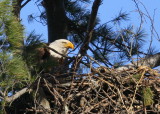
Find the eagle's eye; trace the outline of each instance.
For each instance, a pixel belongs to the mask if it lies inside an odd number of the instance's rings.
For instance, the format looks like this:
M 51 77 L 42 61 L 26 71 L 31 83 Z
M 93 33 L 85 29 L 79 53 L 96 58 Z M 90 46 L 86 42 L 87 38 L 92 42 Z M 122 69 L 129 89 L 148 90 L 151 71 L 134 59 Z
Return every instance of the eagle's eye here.
M 68 42 L 63 42 L 61 43 L 66 44 Z

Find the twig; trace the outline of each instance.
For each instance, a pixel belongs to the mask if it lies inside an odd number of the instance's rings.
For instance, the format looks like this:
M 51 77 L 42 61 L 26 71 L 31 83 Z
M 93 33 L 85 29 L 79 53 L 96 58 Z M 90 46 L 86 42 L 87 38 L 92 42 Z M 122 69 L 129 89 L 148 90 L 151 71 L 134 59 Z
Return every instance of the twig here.
M 32 0 L 27 0 L 22 6 L 21 4 L 21 8 L 22 8 L 30 2 Z
M 72 58 L 70 57 L 60 53 L 54 49 L 48 46 L 44 46 L 47 48 L 50 50 L 51 50 L 56 53 L 66 58 Z

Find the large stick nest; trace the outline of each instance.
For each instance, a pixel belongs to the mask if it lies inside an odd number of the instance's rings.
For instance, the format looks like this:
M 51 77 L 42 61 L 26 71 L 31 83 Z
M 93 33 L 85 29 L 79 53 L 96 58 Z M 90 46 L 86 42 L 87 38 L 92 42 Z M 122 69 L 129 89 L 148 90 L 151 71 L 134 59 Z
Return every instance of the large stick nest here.
M 156 113 L 160 112 L 160 76 L 158 71 L 148 68 L 150 67 L 142 66 L 136 69 L 131 69 L 120 71 L 115 70 L 117 69 L 111 69 L 104 67 L 100 67 L 88 74 L 83 74 L 75 75 L 66 79 L 70 80 L 70 82 L 61 84 L 59 82 L 60 78 L 58 79 L 56 75 L 46 75 L 40 79 L 41 85 L 45 88 L 45 92 L 47 96 L 47 98 L 50 102 L 51 106 L 51 110 L 48 110 L 48 112 L 61 113 L 100 113 L 117 113 L 121 113 L 125 114 L 134 113 Z

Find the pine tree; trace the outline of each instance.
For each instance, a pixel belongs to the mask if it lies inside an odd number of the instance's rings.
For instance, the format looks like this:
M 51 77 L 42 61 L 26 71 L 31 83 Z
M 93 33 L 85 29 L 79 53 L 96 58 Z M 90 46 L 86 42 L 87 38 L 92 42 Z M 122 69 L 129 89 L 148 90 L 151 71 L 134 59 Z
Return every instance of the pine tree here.
M 6 96 L 14 94 L 17 91 L 28 84 L 30 80 L 30 74 L 27 67 L 22 55 L 23 51 L 23 37 L 24 39 L 23 27 L 14 15 L 13 12 L 13 7 L 9 4 L 11 4 L 11 1 L 9 0 L 5 0 L 0 2 L 0 39 L 1 44 L 0 61 L 0 67 L 1 71 L 0 78 L 1 79 L 0 88 L 3 92 L 2 96 Z M 5 102 L 1 102 L 1 109 L 2 111 L 7 104 L 8 106 L 8 101 L 6 100 L 2 100 Z
M 144 54 L 141 49 L 143 45 L 144 39 L 146 36 L 144 30 L 140 29 L 136 30 L 131 26 L 124 28 L 120 27 L 122 22 L 130 19 L 126 12 L 121 12 L 112 20 L 103 24 L 100 24 L 100 20 L 97 15 L 98 10 L 103 0 L 94 0 L 92 7 L 90 11 L 85 8 L 84 5 L 88 5 L 92 3 L 92 0 L 78 0 L 74 1 L 70 0 L 36 0 L 44 10 L 39 17 L 43 22 L 47 22 L 48 30 L 48 43 L 60 38 L 68 39 L 75 43 L 76 50 L 78 50 L 78 55 L 76 55 L 68 61 L 69 70 L 64 74 L 59 74 L 58 76 L 49 72 L 47 73 L 42 73 L 39 69 L 46 66 L 36 61 L 36 49 L 45 46 L 44 42 L 40 40 L 40 35 L 35 35 L 34 31 L 26 38 L 24 37 L 23 26 L 20 21 L 20 14 L 21 8 L 25 7 L 30 0 L 2 0 L 0 3 L 0 41 L 1 45 L 0 52 L 0 93 L 1 113 L 13 113 L 17 114 L 22 113 L 96 113 L 122 113 L 122 112 L 126 113 L 131 107 L 127 110 L 129 105 L 133 104 L 132 110 L 141 110 L 135 105 L 138 101 L 141 109 L 158 102 L 153 99 L 154 95 L 152 89 L 154 86 L 145 85 L 140 86 L 142 78 L 149 79 L 145 75 L 157 76 L 157 73 L 148 68 L 146 68 L 122 72 L 117 72 L 116 68 L 123 65 L 123 61 L 132 61 L 132 57 L 142 55 Z M 159 53 L 151 58 L 147 56 L 146 60 L 155 59 L 153 67 L 158 66 L 159 59 L 156 59 Z M 65 78 L 69 80 L 69 84 L 67 83 L 62 84 L 58 82 L 58 79 Z M 145 65 L 149 64 L 145 61 L 139 61 L 140 64 Z M 30 15 L 28 20 L 34 20 L 34 16 Z M 119 25 L 120 29 L 116 30 L 115 25 Z M 130 95 L 132 99 L 128 99 Z M 51 66 L 54 65 L 52 62 Z

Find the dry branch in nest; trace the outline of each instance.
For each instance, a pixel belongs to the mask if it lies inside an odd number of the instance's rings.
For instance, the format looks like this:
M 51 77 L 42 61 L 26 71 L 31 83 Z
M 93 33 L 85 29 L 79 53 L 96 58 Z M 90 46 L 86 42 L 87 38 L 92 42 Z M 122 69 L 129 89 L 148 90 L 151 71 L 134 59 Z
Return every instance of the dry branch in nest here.
M 131 69 L 120 71 L 114 69 L 110 69 L 105 67 L 100 67 L 96 69 L 90 73 L 86 74 L 78 74 L 73 77 L 67 78 L 68 83 L 58 83 L 61 79 L 54 75 L 49 75 L 47 74 L 43 77 L 41 77 L 41 86 L 43 86 L 44 91 L 46 95 L 46 99 L 51 102 L 50 103 L 51 108 L 50 112 L 55 113 L 99 113 L 122 113 L 126 114 L 135 113 L 139 114 L 140 113 L 158 113 L 160 110 L 160 96 L 159 98 L 160 90 L 160 77 L 157 71 L 145 66 L 142 66 L 137 69 Z M 34 111 L 38 109 L 28 109 L 28 111 Z

